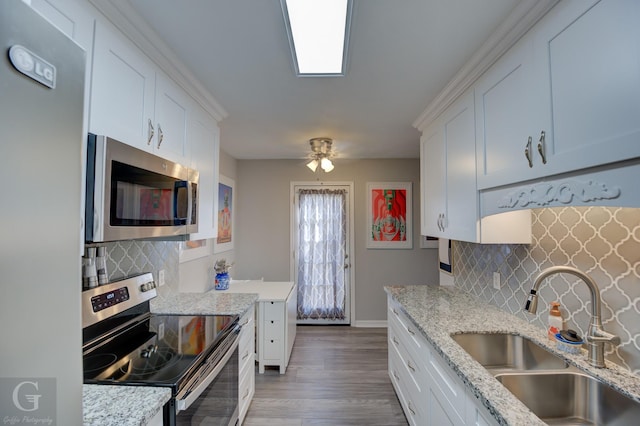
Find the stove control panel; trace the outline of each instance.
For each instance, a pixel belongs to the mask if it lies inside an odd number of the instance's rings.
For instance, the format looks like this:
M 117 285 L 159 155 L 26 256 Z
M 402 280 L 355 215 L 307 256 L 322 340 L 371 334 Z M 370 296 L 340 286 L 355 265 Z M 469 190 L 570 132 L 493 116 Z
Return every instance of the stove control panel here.
M 144 273 L 107 284 L 86 290 L 82 292 L 82 306 L 83 328 L 87 327 L 118 314 L 128 309 L 150 300 L 157 296 L 156 284 L 154 281 L 152 273 Z
M 96 295 L 91 298 L 91 303 L 93 312 L 98 312 L 102 310 L 126 301 L 130 299 L 129 292 L 126 286 L 104 293 Z
M 150 282 L 146 282 L 140 285 L 140 291 L 142 292 L 146 292 L 152 290 L 156 288 L 156 284 L 155 281 L 148 281 Z

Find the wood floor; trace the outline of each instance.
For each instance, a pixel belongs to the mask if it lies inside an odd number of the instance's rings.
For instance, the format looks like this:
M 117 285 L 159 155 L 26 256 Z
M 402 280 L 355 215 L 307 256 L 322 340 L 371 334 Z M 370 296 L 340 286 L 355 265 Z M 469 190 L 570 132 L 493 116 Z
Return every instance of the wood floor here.
M 375 425 L 406 426 L 407 422 L 388 376 L 387 351 L 387 336 L 385 328 L 355 328 L 344 326 L 298 326 L 296 339 L 288 368 L 285 375 L 280 375 L 278 369 L 267 369 L 264 375 L 256 374 L 256 392 L 244 423 L 245 426 L 267 425 L 276 426 L 330 426 Z

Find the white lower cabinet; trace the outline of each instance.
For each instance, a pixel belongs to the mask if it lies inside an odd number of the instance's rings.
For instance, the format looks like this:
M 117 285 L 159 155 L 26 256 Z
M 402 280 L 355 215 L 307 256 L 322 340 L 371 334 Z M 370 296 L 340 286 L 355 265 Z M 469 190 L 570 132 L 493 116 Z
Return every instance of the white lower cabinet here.
M 409 424 L 417 426 L 431 425 L 436 426 L 457 425 L 494 425 L 498 424 L 457 376 L 405 314 L 401 312 L 400 306 L 389 297 L 388 302 L 388 357 L 390 378 Z
M 239 356 L 239 424 L 242 424 L 251 403 L 255 390 L 255 310 L 253 305 L 243 316 L 240 320 L 242 327 L 240 334 L 238 350 Z
M 280 374 L 285 374 L 291 353 L 296 334 L 296 315 L 297 287 L 291 283 L 286 299 L 264 300 L 259 300 L 258 305 L 258 320 L 260 324 L 258 334 L 258 342 L 259 348 L 258 353 L 259 371 L 262 375 L 265 370 L 265 366 L 279 366 Z

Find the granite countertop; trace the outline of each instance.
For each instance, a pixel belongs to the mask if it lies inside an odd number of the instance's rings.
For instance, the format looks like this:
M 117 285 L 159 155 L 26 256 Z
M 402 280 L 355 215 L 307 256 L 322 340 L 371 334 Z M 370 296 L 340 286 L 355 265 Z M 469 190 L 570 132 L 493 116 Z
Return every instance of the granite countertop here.
M 151 312 L 159 314 L 188 315 L 243 315 L 248 309 L 254 305 L 258 298 L 258 294 L 250 293 L 229 293 L 222 290 L 211 290 L 205 293 L 180 293 L 172 297 L 158 298 L 151 300 L 150 305 Z
M 157 387 L 123 386 L 99 385 L 83 385 L 83 426 L 144 426 L 157 414 L 171 397 L 171 388 Z
M 386 286 L 385 291 L 400 304 L 404 311 L 421 331 L 425 337 L 500 424 L 507 425 L 541 425 L 545 424 L 501 384 L 483 367 L 466 353 L 449 335 L 465 332 L 505 332 L 527 337 L 541 346 L 562 357 L 570 364 L 594 376 L 635 400 L 640 402 L 640 380 L 634 375 L 614 364 L 607 362 L 607 368 L 603 369 L 594 368 L 587 363 L 587 351 L 583 349 L 581 353 L 574 355 L 558 351 L 548 339 L 546 331 L 456 288 L 419 285 L 421 286 Z

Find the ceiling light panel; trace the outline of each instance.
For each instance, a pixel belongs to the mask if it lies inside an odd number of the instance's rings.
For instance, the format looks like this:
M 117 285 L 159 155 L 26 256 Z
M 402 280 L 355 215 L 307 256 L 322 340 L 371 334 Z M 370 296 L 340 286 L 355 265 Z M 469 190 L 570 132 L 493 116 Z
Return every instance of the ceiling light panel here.
M 346 57 L 351 17 L 352 0 L 281 0 L 287 33 L 297 74 L 301 76 L 337 76 L 344 75 L 346 66 Z

